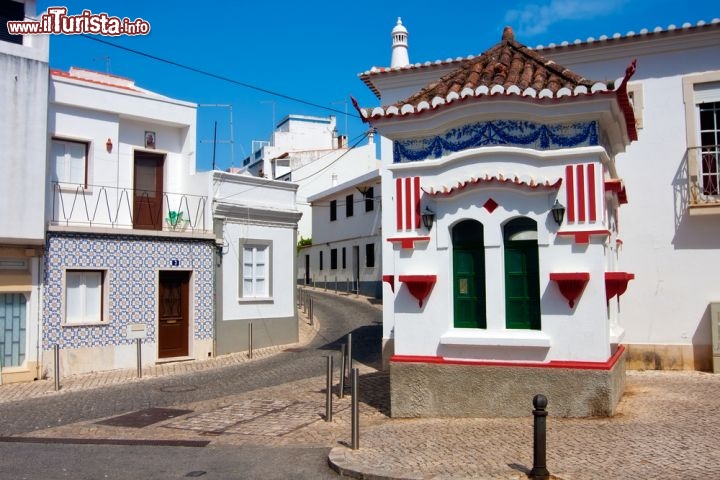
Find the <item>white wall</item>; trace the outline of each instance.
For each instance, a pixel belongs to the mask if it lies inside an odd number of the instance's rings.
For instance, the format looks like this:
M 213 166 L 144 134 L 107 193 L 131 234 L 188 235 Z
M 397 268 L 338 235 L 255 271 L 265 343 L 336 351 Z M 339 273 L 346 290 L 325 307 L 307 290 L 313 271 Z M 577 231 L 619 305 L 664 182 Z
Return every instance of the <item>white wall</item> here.
M 640 344 L 691 345 L 706 345 L 711 343 L 708 303 L 720 300 L 720 278 L 715 273 L 713 265 L 720 265 L 720 224 L 718 215 L 691 217 L 680 199 L 688 186 L 684 170 L 686 149 L 690 146 L 685 133 L 685 118 L 681 77 L 690 74 L 720 70 L 720 37 L 715 29 L 714 37 L 692 41 L 687 38 L 669 38 L 665 41 L 647 42 L 637 46 L 619 44 L 615 47 L 587 48 L 574 53 L 559 51 L 540 52 L 550 58 L 591 78 L 606 78 L 612 72 L 617 72 L 633 58 L 637 58 L 637 70 L 632 83 L 642 85 L 643 103 L 642 114 L 643 128 L 638 131 L 638 140 L 617 158 L 618 171 L 627 186 L 629 202 L 620 211 L 620 237 L 624 243 L 620 257 L 623 270 L 635 273 L 636 277 L 621 300 L 622 324 L 626 331 L 625 342 Z

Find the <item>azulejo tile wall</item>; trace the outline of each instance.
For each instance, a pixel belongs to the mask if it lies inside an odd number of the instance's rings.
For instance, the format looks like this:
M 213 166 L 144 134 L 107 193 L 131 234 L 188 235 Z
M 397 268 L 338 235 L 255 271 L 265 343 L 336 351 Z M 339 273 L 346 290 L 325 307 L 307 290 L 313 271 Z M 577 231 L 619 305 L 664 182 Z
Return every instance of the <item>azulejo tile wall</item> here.
M 199 340 L 213 338 L 213 275 L 214 249 L 212 241 L 175 238 L 158 238 L 121 235 L 104 235 L 65 233 L 50 233 L 48 237 L 45 264 L 42 343 L 45 350 L 50 350 L 55 343 L 63 348 L 104 347 L 135 342 L 127 336 L 128 324 L 145 324 L 148 342 L 156 339 L 157 286 L 158 270 L 192 270 L 191 290 L 193 337 Z M 108 277 L 108 319 L 101 324 L 69 326 L 63 325 L 63 299 L 64 295 L 63 270 L 72 268 L 106 270 Z

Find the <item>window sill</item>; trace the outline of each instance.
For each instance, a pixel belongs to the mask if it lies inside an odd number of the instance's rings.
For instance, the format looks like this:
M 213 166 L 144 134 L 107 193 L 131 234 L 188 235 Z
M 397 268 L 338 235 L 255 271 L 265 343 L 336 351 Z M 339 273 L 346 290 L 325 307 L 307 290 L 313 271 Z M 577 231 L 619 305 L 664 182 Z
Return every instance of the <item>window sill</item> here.
M 238 298 L 238 303 L 245 304 L 270 304 L 274 303 L 274 297 L 255 297 L 253 298 Z
M 691 204 L 688 208 L 688 212 L 690 216 L 713 215 L 720 215 L 720 203 L 701 203 L 697 204 Z
M 100 322 L 96 322 L 74 323 L 63 323 L 62 322 L 61 327 L 78 327 L 99 326 L 105 326 L 109 324 L 109 322 L 102 321 Z
M 500 346 L 505 347 L 526 347 L 549 348 L 551 345 L 551 339 L 547 334 L 541 331 L 533 330 L 494 330 L 453 328 L 441 336 L 440 343 L 446 345 Z

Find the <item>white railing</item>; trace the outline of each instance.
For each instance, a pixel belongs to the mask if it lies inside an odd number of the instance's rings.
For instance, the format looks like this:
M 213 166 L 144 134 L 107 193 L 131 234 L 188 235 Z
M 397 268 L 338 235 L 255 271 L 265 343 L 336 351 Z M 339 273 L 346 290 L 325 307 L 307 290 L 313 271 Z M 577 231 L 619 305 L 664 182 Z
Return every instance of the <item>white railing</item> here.
M 67 226 L 87 226 L 107 228 L 129 229 L 138 228 L 156 230 L 186 232 L 207 232 L 211 222 L 206 222 L 205 215 L 208 197 L 204 196 L 165 192 L 160 192 L 161 197 L 156 206 L 151 206 L 150 200 L 155 198 L 155 192 L 105 186 L 72 184 L 52 182 L 52 225 Z M 139 226 L 137 216 L 143 216 L 143 225 Z

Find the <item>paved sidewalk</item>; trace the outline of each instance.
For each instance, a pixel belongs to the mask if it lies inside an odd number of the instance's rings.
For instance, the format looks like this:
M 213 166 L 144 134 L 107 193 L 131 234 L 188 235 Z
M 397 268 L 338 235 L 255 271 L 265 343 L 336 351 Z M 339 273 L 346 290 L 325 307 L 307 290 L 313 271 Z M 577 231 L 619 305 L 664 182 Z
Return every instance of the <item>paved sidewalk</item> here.
M 267 446 L 321 446 L 330 448 L 329 464 L 342 475 L 367 479 L 524 479 L 532 466 L 532 406 L 529 398 L 527 418 L 423 419 L 390 419 L 389 414 L 389 380 L 387 374 L 358 363 L 360 370 L 360 449 L 350 449 L 350 395 L 338 398 L 336 380 L 332 422 L 325 422 L 325 377 L 315 377 L 246 393 L 173 407 L 186 410 L 176 416 L 140 428 L 121 425 L 120 418 L 100 419 L 31 432 L 30 436 L 49 441 L 71 442 L 75 439 L 97 439 L 165 441 L 172 440 L 202 440 L 217 444 Z M 696 372 L 629 371 L 627 375 L 627 389 L 614 418 L 564 419 L 548 416 L 547 465 L 554 479 L 701 479 L 720 478 L 720 416 L 717 412 L 720 401 L 720 375 Z M 132 373 L 80 376 L 63 380 L 63 390 L 90 388 L 103 382 L 138 381 Z M 244 353 L 213 360 L 183 364 L 183 368 L 200 369 L 249 360 Z M 308 342 L 314 333 L 303 316 L 301 320 L 303 341 Z M 8 385 L 0 387 L 0 399 L 5 400 L 17 387 Z M 27 394 L 55 395 L 51 381 L 44 388 Z M 292 346 L 254 352 L 254 358 L 273 354 Z M 148 375 L 170 374 L 160 366 L 157 372 L 148 371 Z

